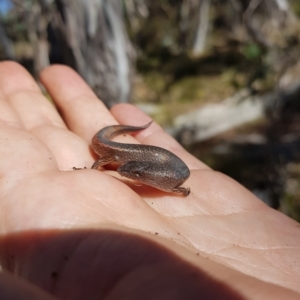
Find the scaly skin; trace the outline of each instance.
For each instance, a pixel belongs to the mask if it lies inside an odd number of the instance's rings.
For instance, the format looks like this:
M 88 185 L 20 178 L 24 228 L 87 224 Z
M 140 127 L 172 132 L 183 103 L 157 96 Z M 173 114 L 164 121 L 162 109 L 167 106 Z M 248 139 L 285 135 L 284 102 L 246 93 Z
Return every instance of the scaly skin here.
M 92 166 L 93 169 L 99 169 L 104 165 L 114 162 L 120 165 L 117 170 L 120 175 L 167 192 L 174 192 L 179 193 L 186 197 L 190 192 L 189 188 L 179 187 L 186 181 L 190 175 L 190 171 L 184 162 L 171 152 L 159 147 L 146 145 L 130 144 L 119 143 L 111 141 L 117 135 L 136 132 L 148 128 L 152 122 L 138 127 L 123 125 L 108 126 L 96 133 L 92 140 L 92 149 L 99 155 L 99 159 Z

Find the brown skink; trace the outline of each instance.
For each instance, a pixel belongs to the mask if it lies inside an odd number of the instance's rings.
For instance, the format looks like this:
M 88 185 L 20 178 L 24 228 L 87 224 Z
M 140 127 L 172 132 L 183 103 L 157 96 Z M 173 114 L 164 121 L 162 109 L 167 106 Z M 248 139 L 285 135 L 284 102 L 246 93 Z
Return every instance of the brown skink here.
M 117 135 L 136 132 L 148 128 L 152 122 L 145 125 L 137 127 L 133 126 L 121 125 L 109 126 L 102 129 L 96 133 L 92 140 L 92 148 L 95 153 L 99 155 L 99 159 L 93 164 L 92 169 L 98 169 L 102 166 L 113 162 L 119 165 L 117 171 L 120 175 L 167 192 L 173 192 L 182 194 L 184 196 L 188 196 L 190 192 L 189 188 L 180 187 L 190 176 L 190 171 L 184 162 L 171 152 L 159 147 L 147 145 L 131 144 L 120 143 L 111 141 Z

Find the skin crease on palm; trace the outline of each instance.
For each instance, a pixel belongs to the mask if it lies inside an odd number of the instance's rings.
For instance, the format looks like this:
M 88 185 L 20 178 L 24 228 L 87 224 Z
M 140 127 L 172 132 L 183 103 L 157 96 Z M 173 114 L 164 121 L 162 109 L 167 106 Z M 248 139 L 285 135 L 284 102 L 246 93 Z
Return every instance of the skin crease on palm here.
M 167 277 L 164 272 L 153 272 L 151 280 L 140 285 L 140 279 L 151 275 L 141 267 L 141 262 L 132 267 L 133 263 L 128 257 L 139 257 L 140 261 L 147 259 L 154 253 L 163 253 L 164 261 L 168 261 L 169 257 L 200 272 L 199 286 L 203 285 L 204 277 L 238 293 L 236 298 L 225 295 L 223 299 L 300 299 L 300 224 L 270 208 L 233 180 L 211 169 L 189 154 L 155 123 L 134 136 L 117 136 L 116 141 L 160 146 L 176 154 L 187 164 L 191 171 L 191 177 L 182 185 L 191 188 L 191 194 L 186 198 L 160 191 L 122 179 L 112 170 L 99 171 L 88 169 L 73 171 L 73 167 L 90 167 L 96 159 L 89 146 L 93 135 L 101 128 L 115 124 L 144 125 L 151 119 L 132 105 L 118 104 L 108 111 L 81 78 L 67 66 L 51 66 L 41 73 L 40 80 L 51 96 L 57 108 L 44 97 L 34 79 L 17 63 L 3 61 L 0 65 L 0 164 L 1 236 L 0 245 L 1 263 L 5 272 L 0 275 L 0 299 L 99 299 L 98 295 L 105 295 L 100 299 L 139 299 L 132 296 L 136 292 L 147 295 L 144 299 L 160 299 L 150 297 L 146 287 L 162 295 L 166 292 L 165 279 L 178 276 L 176 272 Z M 123 262 L 131 271 L 126 273 L 126 287 L 132 297 L 118 298 Z M 183 283 L 181 288 L 192 293 L 188 298 L 177 296 L 162 299 L 201 299 L 198 288 L 193 289 Z M 116 261 L 124 256 L 120 263 L 106 268 L 96 263 L 101 259 Z M 204 284 L 206 295 L 209 299 L 216 288 Z M 105 281 L 107 285 L 105 289 L 97 283 Z M 111 250 L 104 252 L 103 245 Z M 57 272 L 51 271 L 57 265 Z M 112 249 L 110 245 L 118 245 Z

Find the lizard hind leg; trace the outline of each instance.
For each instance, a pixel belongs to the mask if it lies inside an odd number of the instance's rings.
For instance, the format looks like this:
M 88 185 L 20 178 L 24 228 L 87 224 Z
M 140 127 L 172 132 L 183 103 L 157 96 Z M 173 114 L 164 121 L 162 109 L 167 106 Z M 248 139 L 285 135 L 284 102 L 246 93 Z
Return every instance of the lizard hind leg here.
M 94 169 L 98 170 L 102 168 L 101 167 L 114 161 L 110 158 L 108 157 L 104 157 L 102 158 L 101 158 L 94 162 L 91 168 Z

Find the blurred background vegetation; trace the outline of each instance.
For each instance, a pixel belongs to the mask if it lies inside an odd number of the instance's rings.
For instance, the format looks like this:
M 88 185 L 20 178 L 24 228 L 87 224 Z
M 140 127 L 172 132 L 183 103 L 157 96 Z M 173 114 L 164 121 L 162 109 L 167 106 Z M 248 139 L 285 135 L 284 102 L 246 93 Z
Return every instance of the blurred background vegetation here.
M 108 107 L 121 102 L 130 102 L 140 107 L 161 124 L 193 154 L 215 169 L 223 172 L 236 179 L 269 205 L 300 221 L 300 22 L 300 4 L 299 0 L 124 0 L 0 0 L 0 60 L 10 59 L 20 62 L 37 78 L 40 71 L 51 63 L 66 64 L 78 71 Z

